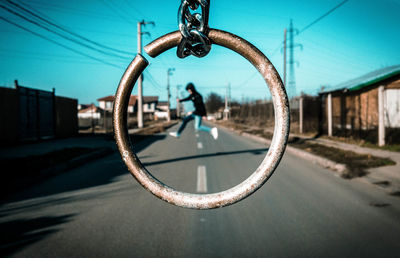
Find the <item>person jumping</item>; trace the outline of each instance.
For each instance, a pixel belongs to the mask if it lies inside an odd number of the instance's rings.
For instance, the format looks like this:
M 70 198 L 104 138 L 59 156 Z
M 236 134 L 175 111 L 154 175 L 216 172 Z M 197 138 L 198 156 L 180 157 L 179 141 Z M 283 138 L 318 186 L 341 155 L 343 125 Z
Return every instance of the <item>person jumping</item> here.
M 201 130 L 210 133 L 212 137 L 216 140 L 218 137 L 218 131 L 216 127 L 211 128 L 206 126 L 202 125 L 202 117 L 206 117 L 206 109 L 203 100 L 202 96 L 197 92 L 193 83 L 187 83 L 186 89 L 190 94 L 187 98 L 181 99 L 177 98 L 177 102 L 182 102 L 192 100 L 195 108 L 194 112 L 184 118 L 181 125 L 178 130 L 179 131 L 173 132 L 168 133 L 174 137 L 179 138 L 181 133 L 185 128 L 188 122 L 194 119 L 195 121 L 194 126 L 196 131 Z

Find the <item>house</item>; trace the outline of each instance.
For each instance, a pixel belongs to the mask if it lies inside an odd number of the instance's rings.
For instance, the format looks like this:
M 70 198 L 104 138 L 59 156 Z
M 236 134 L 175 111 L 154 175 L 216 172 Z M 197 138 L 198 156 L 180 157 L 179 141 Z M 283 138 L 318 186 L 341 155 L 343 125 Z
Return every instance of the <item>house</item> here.
M 168 101 L 159 101 L 157 104 L 155 114 L 154 112 L 155 118 L 156 120 L 161 119 L 168 119 L 168 110 L 169 104 L 168 106 Z
M 168 101 L 159 101 L 157 104 L 156 110 L 157 109 L 159 111 L 167 111 L 168 109 Z
M 156 107 L 158 103 L 158 96 L 143 96 L 143 113 L 154 114 L 155 110 L 156 112 Z M 112 95 L 104 97 L 98 99 L 99 105 L 100 108 L 106 111 L 112 112 L 114 100 L 116 98 Z M 137 113 L 138 97 L 135 95 L 131 95 L 129 100 L 128 109 L 128 113 Z
M 98 107 L 97 107 L 93 104 L 88 104 L 90 105 L 84 104 L 79 104 L 78 107 L 78 119 L 82 118 L 83 119 L 91 118 L 92 119 L 100 119 L 102 110 Z
M 329 135 L 344 136 L 354 136 L 376 142 L 381 146 L 387 141 L 396 142 L 400 142 L 400 65 L 396 65 L 377 70 L 338 85 L 332 89 L 320 93 L 322 107 L 323 125 L 323 131 Z
M 102 112 L 104 115 L 104 110 L 101 109 L 93 104 L 79 104 L 78 107 L 78 125 L 80 130 L 84 129 L 83 130 L 91 128 L 92 128 L 93 131 L 95 127 L 101 124 L 100 120 L 102 116 Z

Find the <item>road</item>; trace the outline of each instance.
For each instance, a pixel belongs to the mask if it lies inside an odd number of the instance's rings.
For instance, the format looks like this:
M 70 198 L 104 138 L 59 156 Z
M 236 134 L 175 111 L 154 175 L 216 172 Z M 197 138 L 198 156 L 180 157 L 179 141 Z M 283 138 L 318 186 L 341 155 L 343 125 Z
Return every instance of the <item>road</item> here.
M 133 179 L 117 153 L 57 176 L 13 196 L 0 206 L 1 256 L 24 257 L 344 257 L 398 257 L 400 249 L 400 198 L 387 195 L 377 188 L 357 180 L 346 180 L 338 177 L 330 171 L 286 153 L 276 172 L 262 188 L 248 198 L 234 205 L 219 209 L 198 211 L 173 206 L 160 200 L 145 190 Z M 237 184 L 253 172 L 264 157 L 268 147 L 221 129 L 217 142 L 204 132 L 196 134 L 190 124 L 179 140 L 162 133 L 136 144 L 135 148 L 141 160 L 156 177 L 176 189 L 193 193 L 221 191 Z

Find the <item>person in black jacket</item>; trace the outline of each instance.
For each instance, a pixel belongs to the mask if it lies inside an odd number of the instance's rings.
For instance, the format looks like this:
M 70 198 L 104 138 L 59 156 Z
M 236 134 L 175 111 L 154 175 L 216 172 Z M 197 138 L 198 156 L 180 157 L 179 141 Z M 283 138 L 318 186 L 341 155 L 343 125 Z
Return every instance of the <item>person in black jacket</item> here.
M 199 130 L 204 131 L 210 133 L 215 140 L 218 138 L 218 131 L 216 127 L 211 128 L 206 126 L 202 125 L 202 117 L 206 117 L 206 109 L 202 97 L 196 90 L 193 83 L 187 83 L 186 89 L 190 94 L 187 98 L 181 99 L 177 99 L 178 102 L 182 102 L 192 100 L 195 108 L 195 111 L 190 114 L 183 119 L 182 123 L 177 132 L 170 132 L 170 135 L 179 138 L 187 123 L 192 120 L 195 119 L 195 124 L 194 124 L 196 131 Z

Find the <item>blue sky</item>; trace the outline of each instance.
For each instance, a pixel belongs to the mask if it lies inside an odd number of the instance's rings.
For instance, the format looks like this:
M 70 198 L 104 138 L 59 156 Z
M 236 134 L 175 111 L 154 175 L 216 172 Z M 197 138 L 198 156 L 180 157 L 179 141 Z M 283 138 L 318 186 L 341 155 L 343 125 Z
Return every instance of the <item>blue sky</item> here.
M 79 99 L 79 103 L 96 103 L 97 98 L 114 94 L 124 70 L 137 51 L 136 24 L 139 20 L 155 21 L 156 27 L 147 26 L 142 29 L 151 33 L 151 37 L 144 36 L 143 40 L 145 44 L 162 35 L 177 29 L 176 15 L 180 1 L 81 0 L 57 1 L 33 0 L 27 1 L 11 0 L 17 3 L 24 3 L 42 15 L 63 26 L 92 40 L 107 46 L 132 53 L 126 60 L 104 55 L 75 44 L 25 21 L 0 7 L 0 12 L 2 17 L 62 44 L 96 58 L 117 65 L 113 67 L 80 55 L 29 33 L 0 19 L 0 86 L 12 87 L 14 79 L 18 79 L 21 85 L 47 90 L 56 89 L 56 94 Z M 296 48 L 294 52 L 295 59 L 300 64 L 295 66 L 296 91 L 315 95 L 322 86 L 331 87 L 342 82 L 380 68 L 400 63 L 400 31 L 399 26 L 400 0 L 349 0 L 339 8 L 295 37 L 295 43 L 303 44 L 303 50 Z M 269 98 L 269 92 L 261 77 L 247 61 L 229 50 L 214 45 L 209 55 L 204 58 L 189 57 L 183 60 L 176 57 L 175 48 L 154 59 L 146 56 L 151 64 L 146 70 L 144 85 L 144 95 L 159 95 L 161 100 L 166 100 L 167 68 L 176 68 L 170 80 L 173 99 L 176 95 L 176 86 L 193 82 L 204 96 L 212 91 L 224 96 L 226 84 L 230 83 L 234 100 Z M 211 0 L 210 27 L 225 30 L 241 36 L 255 45 L 267 56 L 282 75 L 283 65 L 283 57 L 281 50 L 284 29 L 288 28 L 291 18 L 295 28 L 300 30 L 341 2 L 343 0 L 265 1 L 237 1 Z M 2 5 L 11 8 L 10 4 L 1 0 Z

